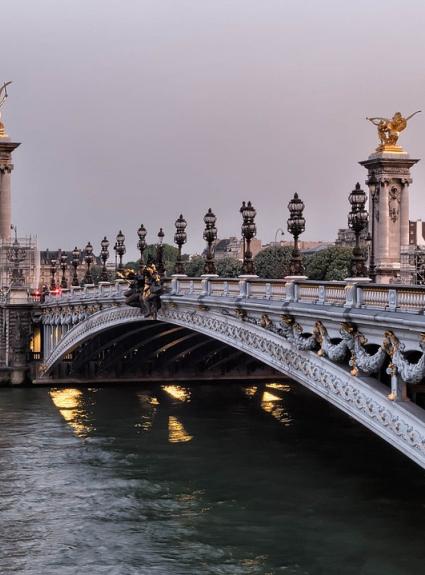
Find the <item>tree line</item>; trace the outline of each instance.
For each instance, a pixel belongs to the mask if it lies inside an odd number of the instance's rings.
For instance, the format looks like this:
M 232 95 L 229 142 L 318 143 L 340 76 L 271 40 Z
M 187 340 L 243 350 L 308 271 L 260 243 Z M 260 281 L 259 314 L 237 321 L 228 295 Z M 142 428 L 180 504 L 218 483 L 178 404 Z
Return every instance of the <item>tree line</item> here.
M 350 276 L 350 263 L 353 249 L 339 246 L 331 246 L 315 253 L 304 256 L 305 275 L 310 279 L 328 281 L 337 280 L 341 281 Z M 267 247 L 257 254 L 254 258 L 256 272 L 259 277 L 273 279 L 279 279 L 289 275 L 289 265 L 293 248 L 287 246 Z M 232 278 L 240 276 L 242 269 L 242 262 L 232 257 L 227 257 L 216 261 L 217 272 L 219 276 Z M 182 256 L 185 262 L 186 274 L 191 277 L 200 277 L 204 272 L 205 258 L 198 254 L 191 258 L 186 254 Z M 173 245 L 163 244 L 165 265 L 168 275 L 173 273 L 178 251 Z M 156 244 L 148 245 L 144 253 L 145 262 L 149 257 L 155 260 L 156 252 Z M 139 262 L 133 261 L 126 264 L 127 268 L 137 269 Z

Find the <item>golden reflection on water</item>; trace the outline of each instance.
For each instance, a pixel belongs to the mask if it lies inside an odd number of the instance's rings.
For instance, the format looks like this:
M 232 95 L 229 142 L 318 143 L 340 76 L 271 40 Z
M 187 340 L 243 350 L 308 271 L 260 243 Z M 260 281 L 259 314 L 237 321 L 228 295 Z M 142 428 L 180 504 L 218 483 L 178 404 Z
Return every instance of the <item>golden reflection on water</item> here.
M 192 435 L 188 434 L 180 420 L 174 416 L 169 416 L 168 421 L 168 439 L 170 443 L 177 443 L 188 442 L 194 439 Z
M 175 399 L 183 402 L 190 401 L 190 391 L 186 388 L 181 386 L 173 385 L 165 385 L 161 387 L 164 391 Z
M 82 405 L 82 398 L 83 394 L 81 390 L 72 388 L 66 388 L 64 389 L 54 389 L 49 392 L 51 399 L 65 420 L 71 427 L 77 437 L 86 437 L 93 430 L 92 426 L 87 424 L 87 414 Z
M 138 427 L 145 431 L 149 431 L 152 429 L 154 420 L 159 402 L 157 398 L 151 395 L 144 393 L 138 393 L 138 398 L 143 408 L 143 414 L 141 417 L 141 422 L 134 425 Z
M 282 391 L 290 391 L 291 389 L 291 387 L 290 386 L 286 384 L 276 383 L 270 383 L 266 385 L 267 388 L 274 389 Z
M 282 399 L 276 395 L 273 394 L 267 391 L 264 391 L 261 402 L 261 407 L 263 410 L 271 415 L 280 422 L 286 426 L 290 425 L 291 421 L 289 417 L 287 412 L 282 405 Z
M 244 391 L 247 396 L 250 397 L 254 396 L 257 391 L 257 386 L 252 386 L 244 388 Z

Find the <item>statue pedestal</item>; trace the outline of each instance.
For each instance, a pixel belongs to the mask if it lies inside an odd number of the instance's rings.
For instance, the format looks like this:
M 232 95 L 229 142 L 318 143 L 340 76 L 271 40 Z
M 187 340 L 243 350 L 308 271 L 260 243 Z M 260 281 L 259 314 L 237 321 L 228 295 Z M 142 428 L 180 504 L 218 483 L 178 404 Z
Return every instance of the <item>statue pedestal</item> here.
M 376 178 L 377 182 L 374 194 L 369 189 L 369 231 L 372 237 L 377 283 L 390 283 L 400 276 L 401 253 L 402 247 L 409 245 L 409 186 L 412 181 L 409 169 L 420 160 L 410 158 L 407 153 L 382 151 L 371 154 L 367 160 L 359 163 L 368 170 L 368 178 L 366 182 L 369 186 L 372 175 Z
M 5 240 L 10 239 L 11 227 L 11 173 L 13 169 L 12 156 L 12 152 L 21 144 L 11 142 L 8 137 L 0 137 L 0 239 Z

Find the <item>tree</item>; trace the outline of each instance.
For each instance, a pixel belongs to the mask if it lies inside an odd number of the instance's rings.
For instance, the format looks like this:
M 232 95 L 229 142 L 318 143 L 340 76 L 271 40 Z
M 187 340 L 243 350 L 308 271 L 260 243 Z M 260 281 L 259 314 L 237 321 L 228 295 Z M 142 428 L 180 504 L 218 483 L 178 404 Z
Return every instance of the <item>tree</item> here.
M 273 247 L 269 247 L 262 250 L 255 256 L 254 261 L 256 273 L 261 277 L 266 278 L 282 278 L 289 275 L 289 265 L 292 253 L 292 247 L 288 246 L 277 246 Z
M 166 270 L 168 275 L 174 274 L 174 269 L 178 254 L 178 250 L 175 246 L 165 243 L 163 245 L 163 256 Z M 144 258 L 145 264 L 150 256 L 154 263 L 156 260 L 157 244 L 150 244 L 145 247 L 144 253 Z M 127 262 L 126 267 L 130 267 L 133 269 L 138 269 L 140 260 L 133 262 Z M 182 258 L 184 261 L 188 261 L 190 257 L 186 254 L 182 254 Z
M 91 266 L 90 271 L 92 278 L 94 284 L 98 284 L 101 280 L 102 266 L 100 265 L 95 264 Z M 108 275 L 108 280 L 106 281 L 113 282 L 115 278 L 115 274 L 109 270 L 107 271 Z M 81 284 L 82 285 L 84 285 L 85 271 L 84 269 L 84 273 L 82 277 Z
M 237 277 L 241 274 L 242 268 L 242 262 L 235 258 L 231 257 L 226 257 L 216 261 L 217 272 L 220 277 L 231 278 Z
M 190 260 L 185 266 L 186 274 L 190 277 L 197 277 L 201 276 L 204 272 L 205 258 L 199 255 L 194 255 Z
M 352 253 L 352 248 L 333 246 L 308 256 L 305 260 L 305 274 L 309 279 L 329 281 L 334 280 L 343 280 L 351 275 L 350 268 Z

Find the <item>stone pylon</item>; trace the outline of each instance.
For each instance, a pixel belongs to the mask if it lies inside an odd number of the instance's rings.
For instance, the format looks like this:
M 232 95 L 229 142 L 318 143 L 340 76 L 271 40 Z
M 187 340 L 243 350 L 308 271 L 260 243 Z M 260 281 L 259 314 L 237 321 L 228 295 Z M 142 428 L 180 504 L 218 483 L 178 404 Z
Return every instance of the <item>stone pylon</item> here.
M 369 156 L 368 160 L 359 163 L 368 170 L 368 177 L 366 183 L 369 188 L 369 210 L 370 214 L 369 229 L 372 239 L 377 283 L 390 283 L 400 276 L 401 253 L 404 246 L 409 246 L 409 187 L 412 181 L 409 169 L 420 160 L 410 158 L 404 151 L 397 152 L 377 151 Z M 371 185 L 372 175 L 376 180 L 376 187 L 374 191 Z
M 12 156 L 12 152 L 21 144 L 12 142 L 5 132 L 2 124 L 0 124 L 0 241 L 4 241 L 9 239 L 11 235 L 11 173 L 13 169 Z

